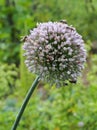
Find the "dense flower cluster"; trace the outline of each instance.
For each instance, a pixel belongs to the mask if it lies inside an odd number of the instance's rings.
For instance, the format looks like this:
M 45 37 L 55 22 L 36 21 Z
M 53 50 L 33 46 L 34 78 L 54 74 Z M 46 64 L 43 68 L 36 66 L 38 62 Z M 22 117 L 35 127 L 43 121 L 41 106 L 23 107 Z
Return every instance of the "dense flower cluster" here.
M 26 60 L 25 61 L 26 65 L 30 71 L 35 73 L 38 74 L 42 74 L 42 79 L 48 81 L 53 84 L 55 83 L 58 87 L 59 86 L 66 84 L 69 80 L 69 82 L 76 82 L 78 76 L 80 76 L 81 72 L 81 71 L 84 67 L 84 63 L 86 59 L 86 52 L 84 48 L 84 41 L 82 40 L 82 36 L 77 33 L 75 29 L 71 26 L 68 26 L 68 24 L 60 22 L 49 22 L 45 23 L 41 23 L 37 25 L 37 27 L 30 31 L 30 35 L 26 36 L 24 46 L 23 44 L 23 48 L 25 51 Z

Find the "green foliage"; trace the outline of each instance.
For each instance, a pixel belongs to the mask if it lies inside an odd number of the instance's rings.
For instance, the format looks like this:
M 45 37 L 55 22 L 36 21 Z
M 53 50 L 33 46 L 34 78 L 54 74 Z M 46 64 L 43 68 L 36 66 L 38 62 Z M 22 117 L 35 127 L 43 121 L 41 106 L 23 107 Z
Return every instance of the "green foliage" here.
M 6 96 L 5 97 L 11 93 L 12 93 L 16 86 L 19 82 L 17 79 L 18 79 L 18 70 L 15 65 L 15 64 L 10 65 L 6 64 L 1 64 L 0 62 L 0 99 L 2 96 Z
M 22 91 L 24 91 L 24 93 L 27 89 L 28 91 L 28 89 L 31 85 L 35 78 L 35 75 L 30 73 L 24 63 L 25 58 L 24 58 L 23 54 L 23 50 L 21 46 L 21 52 L 20 59 L 21 57 L 20 68 L 21 82 Z
M 13 112 L 17 110 L 17 109 L 16 105 L 17 101 L 16 99 L 12 98 L 9 97 L 9 98 L 4 101 L 3 99 L 2 102 L 0 100 L 0 105 L 2 105 L 2 107 L 0 109 L 0 116 L 1 114 L 0 118 L 0 122 L 1 126 L 0 124 L 0 129 L 3 130 L 6 128 L 9 130 L 10 130 L 12 124 L 12 120 L 14 120 L 14 116 L 15 116 L 17 115 Z

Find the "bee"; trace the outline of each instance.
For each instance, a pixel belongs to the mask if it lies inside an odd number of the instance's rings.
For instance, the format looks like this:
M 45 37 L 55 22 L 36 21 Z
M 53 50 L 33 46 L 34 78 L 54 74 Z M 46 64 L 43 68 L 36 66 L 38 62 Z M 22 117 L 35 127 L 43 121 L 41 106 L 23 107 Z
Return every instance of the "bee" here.
M 67 21 L 65 20 L 60 20 L 61 23 L 66 24 L 67 24 Z
M 27 40 L 28 36 L 22 36 L 22 37 L 21 41 L 25 42 Z
M 76 84 L 78 82 L 75 80 L 71 80 L 68 82 Z
M 68 82 L 67 84 L 65 81 L 64 86 L 68 86 Z

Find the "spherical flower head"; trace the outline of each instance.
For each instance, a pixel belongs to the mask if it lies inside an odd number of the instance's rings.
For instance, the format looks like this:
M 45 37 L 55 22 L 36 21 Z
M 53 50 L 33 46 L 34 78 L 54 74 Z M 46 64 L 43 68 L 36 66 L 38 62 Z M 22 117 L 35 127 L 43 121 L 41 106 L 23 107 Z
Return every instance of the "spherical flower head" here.
M 25 41 L 23 47 L 23 48 L 25 51 L 24 55 L 26 56 L 26 60 L 25 61 L 26 65 L 30 71 L 39 75 L 40 73 L 41 75 L 43 80 L 44 80 L 53 84 L 57 84 L 55 85 L 60 86 L 66 84 L 67 84 L 68 81 L 72 83 L 76 82 L 77 78 L 81 75 L 81 71 L 82 71 L 84 67 L 84 63 L 86 59 L 86 51 L 84 47 L 84 42 L 81 35 L 78 34 L 75 28 L 72 27 L 65 23 L 59 22 L 45 22 L 47 23 L 43 23 L 37 24 L 37 27 L 32 30 L 31 30 L 29 35 L 25 37 Z

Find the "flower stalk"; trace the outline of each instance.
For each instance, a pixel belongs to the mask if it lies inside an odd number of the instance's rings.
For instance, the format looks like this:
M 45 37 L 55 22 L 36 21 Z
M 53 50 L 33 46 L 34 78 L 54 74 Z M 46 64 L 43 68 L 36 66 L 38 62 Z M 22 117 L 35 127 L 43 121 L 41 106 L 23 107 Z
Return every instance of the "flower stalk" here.
M 30 98 L 34 91 L 40 80 L 40 76 L 37 76 L 32 85 L 27 94 L 21 107 L 19 112 L 13 125 L 12 130 L 16 130 L 21 118 L 24 111 Z

